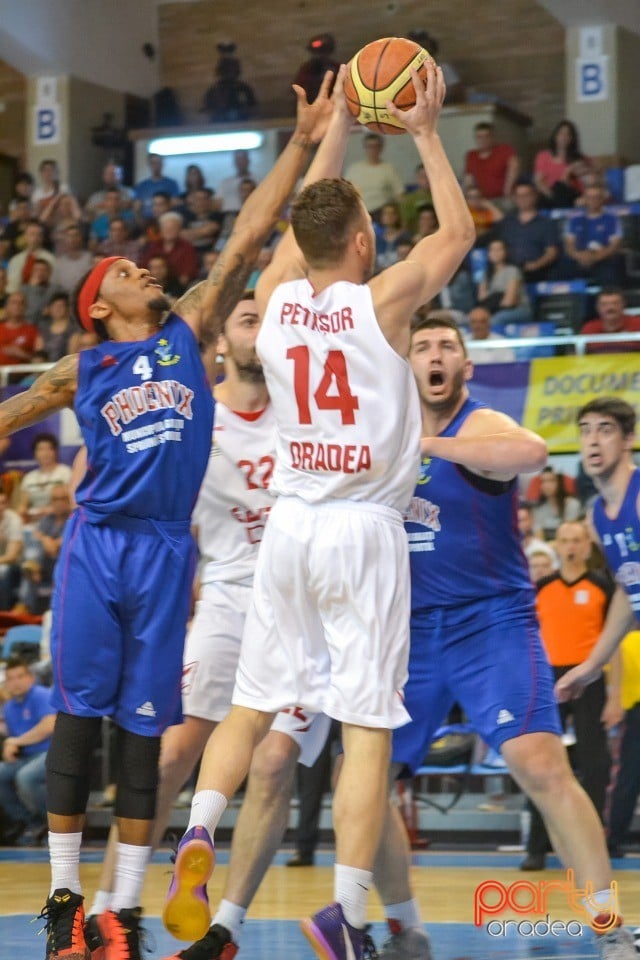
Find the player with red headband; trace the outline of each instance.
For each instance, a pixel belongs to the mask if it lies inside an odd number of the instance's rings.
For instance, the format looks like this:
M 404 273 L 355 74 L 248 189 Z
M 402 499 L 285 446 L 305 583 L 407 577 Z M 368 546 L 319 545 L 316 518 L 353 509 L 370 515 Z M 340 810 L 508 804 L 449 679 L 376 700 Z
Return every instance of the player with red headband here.
M 74 301 L 81 326 L 99 336 L 99 345 L 60 360 L 25 392 L 0 404 L 0 437 L 8 435 L 65 407 L 74 407 L 87 449 L 87 469 L 76 493 L 77 508 L 67 526 L 58 564 L 54 595 L 51 647 L 57 720 L 47 759 L 47 790 L 52 884 L 42 915 L 47 929 L 47 960 L 87 960 L 79 869 L 80 844 L 91 777 L 92 757 L 103 715 L 112 715 L 116 728 L 118 766 L 115 814 L 120 831 L 112 908 L 98 918 L 108 960 L 139 960 L 139 902 L 155 813 L 160 737 L 166 727 L 180 720 L 182 653 L 195 558 L 189 519 L 210 454 L 214 404 L 198 348 L 215 344 L 223 322 L 240 299 L 255 260 L 306 164 L 308 149 L 323 136 L 331 111 L 328 73 L 317 100 L 310 106 L 301 88 L 295 88 L 298 101 L 296 131 L 274 167 L 244 205 L 225 248 L 208 278 L 185 294 L 171 311 L 160 285 L 148 272 L 126 259 L 111 257 L 99 262 L 80 283 Z

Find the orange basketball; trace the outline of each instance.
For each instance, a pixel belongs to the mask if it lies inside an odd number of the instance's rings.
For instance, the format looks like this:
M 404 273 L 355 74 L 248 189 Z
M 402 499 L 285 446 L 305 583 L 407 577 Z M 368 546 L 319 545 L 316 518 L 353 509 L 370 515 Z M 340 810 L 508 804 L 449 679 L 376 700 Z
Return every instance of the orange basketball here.
M 390 100 L 400 109 L 410 109 L 415 103 L 415 93 L 410 72 L 411 67 L 415 68 L 424 80 L 426 76 L 425 62 L 429 55 L 421 46 L 411 40 L 392 37 L 377 40 L 363 47 L 348 64 L 344 87 L 345 96 L 350 111 L 358 121 L 375 132 L 389 134 L 399 134 L 407 132 L 388 111 L 384 105 Z

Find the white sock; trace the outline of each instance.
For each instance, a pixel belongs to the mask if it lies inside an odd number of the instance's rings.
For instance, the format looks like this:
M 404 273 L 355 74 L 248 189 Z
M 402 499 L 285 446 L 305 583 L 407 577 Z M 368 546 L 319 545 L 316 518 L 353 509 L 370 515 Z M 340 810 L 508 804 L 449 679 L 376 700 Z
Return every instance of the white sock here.
M 613 916 L 619 917 L 617 894 L 616 889 L 607 888 L 593 893 L 582 899 L 582 904 L 591 917 L 596 917 L 600 915 Z
M 112 893 L 111 891 L 99 890 L 95 893 L 91 909 L 88 911 L 87 916 L 98 915 L 104 912 L 110 908 Z
M 222 925 L 230 932 L 232 939 L 237 946 L 239 944 L 242 927 L 248 909 L 235 904 L 227 900 L 223 899 L 220 903 L 212 923 Z
M 385 905 L 384 909 L 387 919 L 392 920 L 396 920 L 400 925 L 402 929 L 422 929 L 422 924 L 416 899 L 412 899 L 401 903 Z
M 65 888 L 76 894 L 82 893 L 79 875 L 79 864 L 82 833 L 48 833 L 49 856 L 51 869 L 51 882 L 50 897 L 55 890 Z
M 187 831 L 193 827 L 201 825 L 205 827 L 212 840 L 216 828 L 228 803 L 227 799 L 220 792 L 213 790 L 202 790 L 195 793 L 192 801 L 190 819 L 187 827 Z
M 357 928 L 364 928 L 366 921 L 366 908 L 369 889 L 373 881 L 373 872 L 335 863 L 334 874 L 334 893 L 335 901 L 341 905 L 345 918 L 350 925 Z
M 116 845 L 114 887 L 109 908 L 116 913 L 123 909 L 130 909 L 140 905 L 141 893 L 147 866 L 152 852 L 152 846 L 140 846 L 118 842 Z

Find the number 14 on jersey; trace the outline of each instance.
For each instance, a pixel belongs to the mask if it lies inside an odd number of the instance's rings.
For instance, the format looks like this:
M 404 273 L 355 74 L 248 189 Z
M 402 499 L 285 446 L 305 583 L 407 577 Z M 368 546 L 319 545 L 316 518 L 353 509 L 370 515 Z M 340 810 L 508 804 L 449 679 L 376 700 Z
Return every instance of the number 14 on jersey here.
M 359 409 L 359 400 L 350 390 L 346 360 L 343 352 L 338 350 L 330 350 L 327 355 L 321 379 L 312 396 L 318 410 L 334 410 L 340 412 L 342 425 L 355 425 L 355 411 Z M 293 361 L 294 390 L 300 424 L 312 424 L 310 397 L 311 386 L 310 381 L 310 355 L 309 348 L 305 346 L 298 346 L 287 349 L 286 358 Z

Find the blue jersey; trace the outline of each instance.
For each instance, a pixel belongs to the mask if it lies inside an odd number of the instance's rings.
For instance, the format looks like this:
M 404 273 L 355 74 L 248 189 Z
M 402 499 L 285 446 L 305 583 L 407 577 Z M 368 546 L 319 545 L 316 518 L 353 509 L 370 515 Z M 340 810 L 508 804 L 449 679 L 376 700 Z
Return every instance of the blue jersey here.
M 636 618 L 640 621 L 640 519 L 638 514 L 640 499 L 640 469 L 635 469 L 631 475 L 622 505 L 615 519 L 611 519 L 606 515 L 603 498 L 599 497 L 595 501 L 593 511 L 593 523 L 603 546 L 607 561 L 618 582 L 626 591 Z
M 517 529 L 518 481 L 500 482 L 483 478 L 458 465 L 439 458 L 423 458 L 419 482 L 405 519 L 409 543 L 412 593 L 412 612 L 463 604 L 523 590 L 529 592 L 533 603 L 533 592 Z M 440 436 L 453 438 L 471 413 L 485 404 L 468 398 L 458 413 Z
M 213 400 L 194 334 L 182 319 L 172 313 L 158 332 L 145 341 L 125 342 L 107 341 L 80 353 L 75 410 L 87 448 L 87 472 L 76 493 L 76 499 L 90 521 L 99 522 L 115 514 L 158 521 L 189 520 L 206 468 L 210 452 L 213 422 Z

